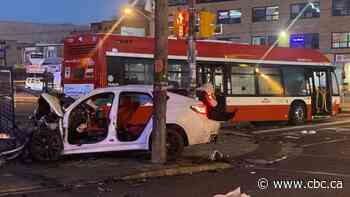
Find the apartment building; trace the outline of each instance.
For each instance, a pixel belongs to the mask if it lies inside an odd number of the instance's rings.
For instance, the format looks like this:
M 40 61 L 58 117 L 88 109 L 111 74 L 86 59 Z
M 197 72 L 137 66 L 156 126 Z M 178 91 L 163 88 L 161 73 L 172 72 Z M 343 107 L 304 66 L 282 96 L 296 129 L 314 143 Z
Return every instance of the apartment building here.
M 307 4 L 309 0 L 197 0 L 196 10 L 200 10 L 204 9 L 216 13 L 217 17 L 216 21 L 217 25 L 217 31 L 214 39 L 228 40 L 234 42 L 258 45 L 270 45 L 275 42 L 280 33 L 288 27 Z M 298 20 L 296 20 L 287 33 L 289 37 L 287 41 L 290 47 L 298 47 L 311 48 L 319 50 L 327 56 L 339 69 L 339 75 L 345 85 L 350 83 L 350 0 L 313 0 L 313 5 L 308 7 Z M 187 0 L 169 0 L 169 21 L 170 27 L 172 22 L 174 13 L 180 8 L 186 8 Z

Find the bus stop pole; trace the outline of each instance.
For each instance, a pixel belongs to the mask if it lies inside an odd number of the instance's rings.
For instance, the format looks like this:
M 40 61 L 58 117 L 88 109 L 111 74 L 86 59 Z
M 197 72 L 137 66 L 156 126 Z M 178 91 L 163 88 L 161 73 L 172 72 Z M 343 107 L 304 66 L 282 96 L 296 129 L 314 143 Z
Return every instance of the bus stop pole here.
M 155 9 L 155 36 L 154 67 L 154 85 L 153 98 L 154 106 L 153 119 L 152 146 L 152 163 L 163 164 L 167 161 L 166 154 L 166 119 L 167 85 L 167 78 L 168 56 L 168 17 L 163 17 L 168 15 L 168 0 L 156 0 Z

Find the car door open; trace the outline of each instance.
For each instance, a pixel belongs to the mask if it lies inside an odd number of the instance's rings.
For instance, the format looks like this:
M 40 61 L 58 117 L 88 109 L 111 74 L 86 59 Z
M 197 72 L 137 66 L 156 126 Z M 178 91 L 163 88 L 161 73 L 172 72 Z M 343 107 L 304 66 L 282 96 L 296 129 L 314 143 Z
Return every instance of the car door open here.
M 114 93 L 100 93 L 89 97 L 77 105 L 71 112 L 69 116 L 68 131 L 68 143 L 76 145 L 88 144 L 92 144 L 100 142 L 104 140 L 108 135 L 108 129 L 111 122 L 109 116 L 113 103 L 114 97 Z
M 119 97 L 118 109 L 117 114 L 117 137 L 119 141 L 124 142 L 128 142 L 137 140 L 141 135 L 144 131 L 146 127 L 149 123 L 152 117 L 153 111 L 153 102 L 152 97 L 148 94 L 144 93 L 132 92 L 122 92 Z

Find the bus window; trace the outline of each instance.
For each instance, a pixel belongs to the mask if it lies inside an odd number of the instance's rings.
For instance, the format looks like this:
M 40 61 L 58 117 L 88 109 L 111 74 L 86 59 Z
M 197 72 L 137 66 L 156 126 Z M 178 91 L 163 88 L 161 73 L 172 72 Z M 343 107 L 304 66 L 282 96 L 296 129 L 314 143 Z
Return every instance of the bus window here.
M 187 62 L 183 61 L 176 61 L 170 60 L 168 64 L 168 80 L 169 86 L 170 86 L 175 89 L 182 88 L 186 88 L 190 86 L 190 70 Z
M 305 96 L 310 94 L 310 92 L 307 88 L 307 86 L 305 74 L 305 70 L 303 69 L 288 68 L 284 68 L 282 69 L 283 73 L 283 76 L 285 88 L 285 95 L 288 96 Z
M 132 62 L 124 64 L 124 73 L 127 85 L 128 84 L 152 84 L 153 80 L 153 70 L 151 65 L 146 63 L 136 62 Z
M 338 82 L 337 79 L 337 78 L 334 72 L 332 72 L 332 88 L 333 94 L 334 96 L 338 96 L 340 95 Z
M 279 68 L 263 67 L 261 68 L 260 68 L 258 74 L 257 72 L 258 78 L 258 86 L 259 94 L 261 95 L 265 95 L 282 96 L 283 92 L 283 87 L 281 81 L 281 77 L 280 70 Z
M 231 69 L 231 92 L 229 92 L 229 94 L 236 95 L 255 95 L 256 93 L 255 83 L 254 66 L 251 66 L 248 65 L 244 66 L 233 66 Z

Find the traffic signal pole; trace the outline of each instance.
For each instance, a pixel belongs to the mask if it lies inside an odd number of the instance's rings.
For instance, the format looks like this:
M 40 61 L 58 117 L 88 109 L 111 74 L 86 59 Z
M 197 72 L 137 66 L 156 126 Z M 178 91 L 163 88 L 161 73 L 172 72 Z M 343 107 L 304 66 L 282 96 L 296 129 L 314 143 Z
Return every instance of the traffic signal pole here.
M 154 104 L 153 121 L 152 144 L 152 163 L 163 164 L 166 162 L 166 112 L 167 92 L 166 88 L 167 86 L 168 48 L 168 0 L 155 0 L 155 36 L 154 67 L 154 83 L 153 100 Z
M 195 0 L 189 0 L 189 6 L 188 10 L 189 14 L 189 24 L 188 43 L 188 62 L 190 70 L 190 95 L 194 97 L 196 96 L 197 77 L 196 66 L 196 41 L 195 43 L 196 37 L 195 38 L 196 34 L 195 28 L 196 24 L 196 15 L 195 4 L 196 4 Z

